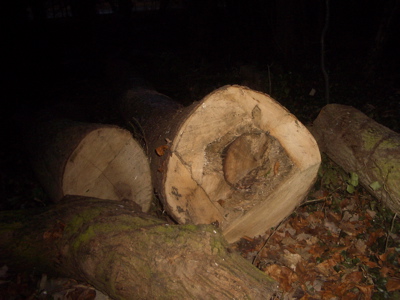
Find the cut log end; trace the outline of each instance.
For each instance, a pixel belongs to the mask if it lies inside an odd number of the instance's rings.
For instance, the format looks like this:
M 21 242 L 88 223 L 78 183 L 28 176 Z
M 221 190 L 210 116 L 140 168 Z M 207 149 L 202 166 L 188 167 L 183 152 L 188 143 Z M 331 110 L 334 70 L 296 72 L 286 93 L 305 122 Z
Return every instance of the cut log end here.
M 142 211 L 147 212 L 150 208 L 152 198 L 151 177 L 149 165 L 145 154 L 140 146 L 132 137 L 128 131 L 119 128 L 111 127 L 101 127 L 92 131 L 84 137 L 66 162 L 63 180 L 63 191 L 65 195 L 69 194 L 114 200 L 126 200 L 133 201 L 142 207 Z
M 223 161 L 223 172 L 226 181 L 233 186 L 237 185 L 245 176 L 251 173 L 255 168 L 260 166 L 261 159 L 268 148 L 268 136 L 264 133 L 253 133 L 251 134 L 245 134 L 238 137 L 230 144 L 226 147 L 225 158 Z
M 182 223 L 209 224 L 217 220 L 230 243 L 245 235 L 254 236 L 262 233 L 267 229 L 275 225 L 291 212 L 304 197 L 315 179 L 320 162 L 319 150 L 315 141 L 309 132 L 294 116 L 267 95 L 241 87 L 234 86 L 221 88 L 204 99 L 185 118 L 171 146 L 171 153 L 165 175 L 165 201 L 172 216 Z

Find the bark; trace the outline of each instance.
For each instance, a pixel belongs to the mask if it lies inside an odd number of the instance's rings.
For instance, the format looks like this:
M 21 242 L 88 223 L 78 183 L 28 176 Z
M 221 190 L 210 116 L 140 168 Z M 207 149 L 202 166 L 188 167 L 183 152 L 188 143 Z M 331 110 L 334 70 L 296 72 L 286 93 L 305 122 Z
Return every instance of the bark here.
M 26 135 L 25 139 L 34 169 L 40 182 L 52 200 L 56 202 L 66 195 L 77 195 L 114 200 L 131 200 L 141 206 L 144 212 L 149 210 L 153 199 L 150 169 L 146 155 L 138 142 L 134 140 L 130 132 L 119 127 L 110 125 L 74 122 L 69 120 L 53 119 L 45 117 L 38 118 L 30 130 L 25 131 Z
M 396 213 L 400 213 L 400 135 L 393 131 L 369 118 L 364 114 L 353 107 L 336 104 L 331 104 L 324 107 L 315 121 L 311 130 L 315 137 L 320 147 L 321 151 L 325 152 L 330 158 L 348 172 L 354 172 L 358 174 L 360 183 L 373 195 L 377 198 L 381 200 Z
M 231 251 L 218 229 L 211 225 L 171 225 L 135 210 L 131 203 L 80 197 L 74 196 L 62 201 L 35 216 L 28 216 L 26 211 L 16 212 L 4 212 L 0 214 L 0 262 L 9 265 L 14 264 L 23 268 L 34 268 L 39 271 L 63 276 L 85 281 L 115 299 L 269 299 L 278 294 L 277 284 L 235 252 Z
M 202 224 L 219 223 L 228 242 L 235 242 L 243 236 L 256 236 L 262 234 L 271 227 L 276 225 L 285 217 L 301 202 L 314 181 L 320 164 L 320 155 L 316 142 L 306 128 L 282 106 L 267 95 L 239 86 L 225 86 L 208 95 L 201 101 L 184 108 L 166 96 L 151 90 L 140 88 L 130 90 L 122 101 L 121 110 L 128 123 L 135 124 L 136 134 L 142 137 L 151 160 L 154 188 L 170 215 L 180 224 Z

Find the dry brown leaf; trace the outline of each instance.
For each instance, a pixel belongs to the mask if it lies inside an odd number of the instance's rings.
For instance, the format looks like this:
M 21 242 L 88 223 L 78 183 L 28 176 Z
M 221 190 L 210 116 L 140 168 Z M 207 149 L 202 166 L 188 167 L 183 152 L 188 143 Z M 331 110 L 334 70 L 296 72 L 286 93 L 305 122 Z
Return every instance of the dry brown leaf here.
M 372 294 L 374 287 L 374 285 L 356 285 L 357 288 L 364 294 L 364 298 L 366 299 L 370 299 L 372 298 Z
M 291 290 L 292 289 L 292 285 L 293 283 L 298 281 L 298 277 L 297 274 L 290 269 L 284 266 L 280 266 L 275 264 L 268 266 L 264 269 L 265 273 L 270 276 L 274 279 L 279 282 L 281 290 L 286 291 L 286 292 Z
M 167 145 L 163 145 L 158 147 L 155 149 L 155 151 L 158 156 L 162 156 L 166 153 L 164 152 L 170 147 Z
M 386 285 L 386 288 L 388 292 L 400 290 L 400 278 L 389 278 Z
M 367 243 L 366 241 L 367 246 L 370 246 L 374 244 L 377 240 L 379 238 L 385 235 L 385 233 L 383 229 L 378 229 L 378 230 L 371 232 L 369 236 Z
M 387 277 L 391 276 L 395 274 L 395 271 L 391 268 L 384 266 L 383 265 L 380 269 L 380 273 L 382 277 Z
M 280 165 L 279 161 L 278 163 L 277 161 L 274 165 L 274 175 L 277 175 L 279 171 Z
M 302 261 L 302 257 L 299 254 L 295 253 L 291 253 L 287 250 L 285 248 L 283 258 L 283 263 L 288 267 L 295 271 L 296 271 L 296 266 L 298 263 Z
M 370 268 L 375 268 L 380 266 L 375 262 L 368 260 L 367 260 L 364 262 L 362 263 L 364 264 Z
M 329 276 L 336 272 L 333 268 L 336 264 L 337 266 L 337 261 L 333 259 L 327 259 L 316 266 L 316 268 L 319 272 L 325 276 Z
M 367 209 L 366 211 L 369 217 L 370 215 L 371 218 L 372 219 L 376 216 L 377 212 Z
M 358 283 L 362 280 L 363 276 L 362 272 L 356 271 L 354 272 L 352 272 L 343 276 L 342 279 L 344 281 L 346 281 L 350 283 Z
M 324 220 L 324 225 L 327 229 L 328 230 L 332 233 L 335 234 L 339 234 L 340 230 L 336 225 L 335 223 L 330 221 L 327 219 Z
M 324 252 L 325 252 L 326 248 L 327 247 L 323 247 L 317 244 L 316 244 L 312 246 L 311 247 L 309 251 L 309 253 L 315 256 L 316 257 L 321 257 Z
M 339 213 L 337 213 L 332 211 L 328 213 L 327 217 L 329 221 L 333 221 L 340 222 L 342 219 L 342 215 Z
M 310 195 L 311 197 L 317 200 L 324 199 L 329 196 L 329 192 L 325 189 L 322 189 L 318 190 L 314 192 Z
M 315 244 L 318 240 L 318 238 L 309 234 L 305 233 L 301 233 L 297 235 L 296 238 L 297 241 L 303 241 L 303 240 L 307 242 L 309 244 Z
M 398 252 L 393 248 L 388 248 L 385 253 L 381 254 L 383 255 L 378 255 L 379 259 L 384 262 L 388 261 L 387 260 L 388 255 L 393 255 L 391 254 Z
M 318 274 L 317 273 L 315 268 L 315 264 L 312 263 L 308 264 L 308 263 L 304 261 L 300 261 L 297 265 L 296 268 L 296 272 L 301 282 L 304 283 L 308 281 L 310 282 L 314 282 Z
M 304 227 L 308 226 L 309 224 L 308 220 L 301 216 L 297 216 L 293 218 L 292 218 L 290 222 L 290 224 L 296 231 L 297 232 L 302 231 Z
M 365 254 L 367 246 L 366 245 L 364 240 L 358 239 L 357 240 L 354 244 L 356 249 L 357 249 L 360 254 Z
M 343 222 L 339 224 L 339 228 L 345 232 L 347 234 L 351 236 L 354 236 L 358 234 L 359 233 L 355 225 L 349 222 Z

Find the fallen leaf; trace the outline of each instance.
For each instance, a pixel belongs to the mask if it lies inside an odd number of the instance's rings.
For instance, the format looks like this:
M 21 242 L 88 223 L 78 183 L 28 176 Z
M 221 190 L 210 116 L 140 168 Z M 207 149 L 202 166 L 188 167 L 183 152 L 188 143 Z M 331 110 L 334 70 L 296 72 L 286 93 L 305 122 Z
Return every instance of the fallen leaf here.
M 361 281 L 363 277 L 363 276 L 362 272 L 358 271 L 354 271 L 356 272 L 352 272 L 343 276 L 342 280 L 346 280 L 345 281 L 357 283 Z
M 330 232 L 334 234 L 338 234 L 340 231 L 340 229 L 338 228 L 334 222 L 329 221 L 326 219 L 325 218 L 324 225 Z
M 155 151 L 158 156 L 162 156 L 166 153 L 164 152 L 170 147 L 167 145 L 163 145 L 158 147 L 155 149 Z
M 355 248 L 357 249 L 359 253 L 364 254 L 365 254 L 365 253 L 367 246 L 365 243 L 366 242 L 360 239 L 356 239 L 358 240 L 354 243 Z
M 400 278 L 389 278 L 386 285 L 386 288 L 388 292 L 400 290 Z
M 315 199 L 318 200 L 324 199 L 329 196 L 329 194 L 327 190 L 325 189 L 321 189 L 319 190 L 318 190 L 312 193 L 310 196 Z
M 368 209 L 366 211 L 369 216 L 373 219 L 376 215 L 376 212 Z
M 277 161 L 274 165 L 274 175 L 277 175 L 279 171 L 280 163 L 278 162 Z
M 296 273 L 291 270 L 291 269 L 284 266 L 281 266 L 274 264 L 266 267 L 264 270 L 265 273 L 270 276 L 274 279 L 279 282 L 280 288 L 285 291 L 290 291 L 292 288 L 292 284 L 297 281 L 298 281 L 298 277 Z
M 394 273 L 392 269 L 385 266 L 382 266 L 380 269 L 380 273 L 382 277 L 388 277 L 388 275 L 394 275 Z
M 363 293 L 365 297 L 363 298 L 367 299 L 371 299 L 372 298 L 372 294 L 374 287 L 374 285 L 365 285 L 367 286 L 360 285 L 356 285 L 357 288 Z
M 298 254 L 291 253 L 287 250 L 285 248 L 284 252 L 283 259 L 284 264 L 288 267 L 295 271 L 296 271 L 296 265 L 300 262 L 302 261 L 302 257 Z
M 325 276 L 329 276 L 334 273 L 336 273 L 333 268 L 337 263 L 338 262 L 333 259 L 328 259 L 324 261 L 316 266 L 316 267 L 319 272 Z

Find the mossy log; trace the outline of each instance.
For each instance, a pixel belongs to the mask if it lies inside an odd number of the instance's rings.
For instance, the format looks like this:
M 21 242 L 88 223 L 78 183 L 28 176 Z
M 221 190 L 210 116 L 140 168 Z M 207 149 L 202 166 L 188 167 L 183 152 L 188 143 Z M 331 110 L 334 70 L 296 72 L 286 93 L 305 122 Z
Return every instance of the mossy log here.
M 113 125 L 77 122 L 65 119 L 54 119 L 47 113 L 32 119 L 31 128 L 24 130 L 25 138 L 25 143 L 29 152 L 33 168 L 40 182 L 51 199 L 56 202 L 66 195 L 76 195 L 113 200 L 130 200 L 141 206 L 144 212 L 149 211 L 153 198 L 153 193 L 149 162 L 142 148 L 129 131 Z
M 315 137 L 321 150 L 327 154 L 330 158 L 348 172 L 353 172 L 358 175 L 360 183 L 373 195 L 378 199 L 382 200 L 386 205 L 396 213 L 400 214 L 400 134 L 397 133 L 378 123 L 353 107 L 339 104 L 329 104 L 322 109 L 319 115 L 314 122 L 311 130 Z
M 127 122 L 133 126 L 136 138 L 142 140 L 150 158 L 155 191 L 163 203 L 165 209 L 180 224 L 203 224 L 218 223 L 228 242 L 234 242 L 244 236 L 255 236 L 260 235 L 289 215 L 302 200 L 314 182 L 320 163 L 320 155 L 317 143 L 305 127 L 281 105 L 269 96 L 242 86 L 225 86 L 208 95 L 203 99 L 187 107 L 183 107 L 164 95 L 146 88 L 137 88 L 129 90 L 121 102 L 121 111 Z
M 87 282 L 114 299 L 269 299 L 280 293 L 276 282 L 271 279 L 238 254 L 229 248 L 219 229 L 211 225 L 172 225 L 136 210 L 130 201 L 117 201 L 71 196 L 40 213 L 33 216 L 26 211 L 2 212 L 0 216 L 0 263 L 15 267 L 30 268 L 52 275 L 59 275 Z

